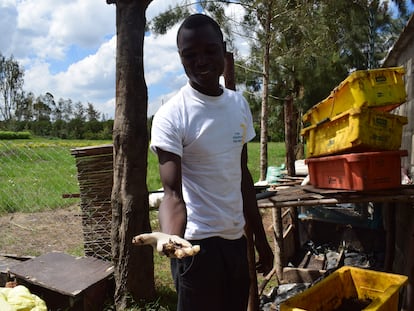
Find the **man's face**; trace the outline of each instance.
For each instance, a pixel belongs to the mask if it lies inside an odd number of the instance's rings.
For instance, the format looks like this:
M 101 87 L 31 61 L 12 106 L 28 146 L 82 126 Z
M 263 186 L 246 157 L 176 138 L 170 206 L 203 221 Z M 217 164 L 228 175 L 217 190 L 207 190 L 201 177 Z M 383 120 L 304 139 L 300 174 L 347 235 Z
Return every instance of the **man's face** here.
M 224 69 L 224 44 L 211 25 L 206 25 L 195 29 L 182 29 L 178 39 L 178 47 L 181 61 L 192 86 L 197 90 L 204 94 L 212 96 L 216 96 L 221 94 L 221 90 L 219 86 L 219 78 Z

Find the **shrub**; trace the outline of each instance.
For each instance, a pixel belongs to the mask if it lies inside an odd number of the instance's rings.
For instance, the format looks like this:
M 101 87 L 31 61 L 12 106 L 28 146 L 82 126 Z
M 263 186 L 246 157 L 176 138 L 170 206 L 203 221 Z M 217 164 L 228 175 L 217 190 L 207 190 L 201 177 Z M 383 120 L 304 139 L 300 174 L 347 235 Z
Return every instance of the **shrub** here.
M 31 137 L 31 136 L 30 132 L 20 132 L 4 131 L 0 131 L 0 140 L 4 140 L 21 139 L 30 139 Z

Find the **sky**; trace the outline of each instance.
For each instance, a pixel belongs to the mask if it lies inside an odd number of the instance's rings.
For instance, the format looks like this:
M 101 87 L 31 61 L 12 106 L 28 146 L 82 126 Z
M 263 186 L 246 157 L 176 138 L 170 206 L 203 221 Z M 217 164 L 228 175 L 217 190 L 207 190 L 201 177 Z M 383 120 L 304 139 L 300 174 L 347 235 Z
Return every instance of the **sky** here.
M 115 110 L 116 24 L 115 16 L 116 10 L 115 5 L 108 5 L 105 0 L 0 0 L 0 53 L 8 59 L 11 55 L 24 70 L 24 92 L 33 92 L 36 97 L 50 92 L 57 101 L 61 98 L 83 103 L 85 107 L 89 102 L 107 119 L 114 118 Z M 162 103 L 169 99 L 187 81 L 178 56 L 176 46 L 176 35 L 178 24 L 164 35 L 147 34 L 144 41 L 144 72 L 148 90 L 148 115 L 152 115 Z M 147 21 L 177 3 L 181 3 L 181 0 L 153 0 L 146 11 Z M 228 10 L 237 10 L 235 7 Z
M 8 59 L 11 55 L 24 70 L 24 92 L 33 92 L 36 97 L 50 92 L 57 101 L 61 98 L 83 103 L 85 107 L 89 102 L 107 119 L 114 118 L 115 108 L 116 24 L 115 18 L 116 10 L 115 5 L 108 5 L 105 0 L 0 0 L 0 53 Z M 178 24 L 163 35 L 147 34 L 144 41 L 144 72 L 148 90 L 148 115 L 154 114 L 161 104 L 169 99 L 187 81 L 178 56 L 176 46 L 176 35 Z M 182 0 L 152 0 L 146 12 L 147 21 L 170 8 Z M 235 45 L 239 55 L 246 56 L 248 52 L 248 44 L 243 38 L 235 36 Z M 226 15 L 235 20 L 243 15 L 240 6 L 232 5 L 227 10 Z M 242 34 L 244 31 L 235 31 Z

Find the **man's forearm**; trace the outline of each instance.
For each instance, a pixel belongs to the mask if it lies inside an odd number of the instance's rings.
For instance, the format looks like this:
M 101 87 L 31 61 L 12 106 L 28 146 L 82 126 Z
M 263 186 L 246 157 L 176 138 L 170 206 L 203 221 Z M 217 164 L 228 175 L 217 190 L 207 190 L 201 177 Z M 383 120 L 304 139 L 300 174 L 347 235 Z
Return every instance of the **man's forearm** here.
M 187 216 L 186 213 L 186 209 L 184 201 L 179 198 L 169 195 L 165 195 L 163 200 L 160 205 L 159 210 L 159 219 L 160 223 L 161 231 L 168 234 L 174 234 L 183 237 L 185 232 Z

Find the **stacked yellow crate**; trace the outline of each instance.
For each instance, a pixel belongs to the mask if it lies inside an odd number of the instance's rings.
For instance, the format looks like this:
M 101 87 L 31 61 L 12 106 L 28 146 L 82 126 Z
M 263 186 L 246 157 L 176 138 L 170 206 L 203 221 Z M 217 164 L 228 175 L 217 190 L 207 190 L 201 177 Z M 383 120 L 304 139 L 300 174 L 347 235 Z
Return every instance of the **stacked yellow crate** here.
M 336 310 L 364 310 L 369 311 L 398 310 L 399 294 L 399 290 L 408 283 L 408 277 L 403 275 L 388 273 L 348 266 L 343 266 L 313 286 L 283 302 L 280 306 L 280 311 L 298 311 L 317 310 L 321 311 Z
M 407 118 L 389 113 L 393 109 L 405 102 L 406 98 L 405 86 L 403 81 L 404 69 L 400 67 L 356 71 L 352 73 L 332 91 L 328 97 L 308 110 L 303 117 L 304 129 L 300 132 L 306 142 L 306 158 L 349 152 L 360 151 L 396 150 L 400 149 L 403 125 L 407 124 Z
M 344 155 L 352 153 L 359 153 L 393 151 L 398 151 L 401 145 L 403 126 L 408 123 L 406 117 L 393 114 L 389 112 L 406 101 L 406 95 L 403 77 L 404 71 L 403 67 L 394 67 L 377 69 L 356 71 L 352 73 L 334 89 L 328 97 L 311 108 L 302 116 L 305 127 L 301 132 L 306 142 L 306 154 L 308 166 L 313 164 L 322 165 L 326 168 L 325 157 L 336 155 Z M 316 170 L 309 166 L 311 182 L 317 177 L 310 172 Z M 349 188 L 349 186 L 339 186 L 334 183 L 331 188 Z M 335 158 L 330 157 L 326 159 L 332 162 Z M 378 154 L 370 154 L 371 159 Z M 400 153 L 396 153 L 400 162 Z M 332 179 L 332 176 L 322 176 L 328 178 Z M 385 183 L 382 187 L 388 187 Z M 326 183 L 322 186 L 327 187 Z

